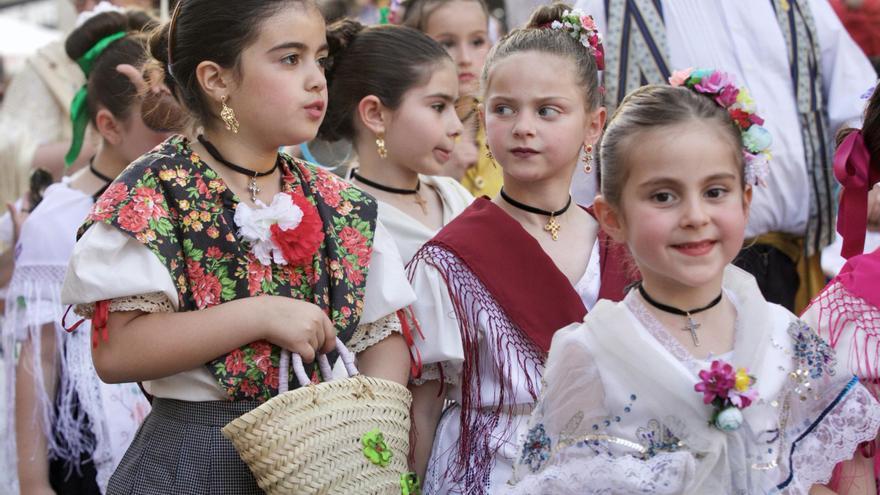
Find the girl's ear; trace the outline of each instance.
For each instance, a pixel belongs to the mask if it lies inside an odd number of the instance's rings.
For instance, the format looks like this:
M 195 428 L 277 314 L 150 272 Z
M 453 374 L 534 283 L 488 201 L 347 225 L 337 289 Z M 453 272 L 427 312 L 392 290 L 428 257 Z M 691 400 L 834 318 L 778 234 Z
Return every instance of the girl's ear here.
M 376 95 L 367 95 L 358 103 L 357 110 L 358 117 L 363 126 L 375 135 L 384 134 L 390 119 L 390 112 Z
M 229 96 L 235 89 L 231 81 L 235 80 L 231 69 L 224 68 L 212 61 L 203 61 L 196 67 L 196 75 L 198 82 L 208 99 L 217 103 L 211 106 L 217 108 L 216 115 L 219 115 L 220 111 L 221 102 L 223 98 L 230 98 L 228 103 L 231 107 L 235 104 Z
M 597 219 L 601 227 L 615 242 L 622 243 L 626 242 L 625 228 L 624 219 L 618 210 L 614 207 L 601 195 L 597 195 L 594 201 L 593 206 Z
M 95 127 L 104 140 L 114 146 L 120 145 L 123 139 L 123 134 L 122 123 L 114 117 L 112 113 L 105 108 L 100 108 L 95 117 Z
M 605 107 L 601 106 L 588 114 L 588 118 L 587 125 L 585 129 L 585 135 L 584 146 L 591 145 L 595 145 L 603 131 L 607 115 L 607 111 Z
M 746 222 L 748 222 L 750 214 L 750 206 L 753 196 L 753 186 L 750 184 L 746 184 L 743 193 L 743 206 Z

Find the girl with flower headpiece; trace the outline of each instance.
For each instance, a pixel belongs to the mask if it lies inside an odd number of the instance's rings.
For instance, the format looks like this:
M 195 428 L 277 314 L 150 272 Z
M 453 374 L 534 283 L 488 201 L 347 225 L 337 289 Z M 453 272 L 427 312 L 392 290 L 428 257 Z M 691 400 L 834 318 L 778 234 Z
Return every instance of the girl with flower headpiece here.
M 460 97 L 459 105 L 462 118 L 476 113 L 477 97 L 480 90 L 480 76 L 492 43 L 489 31 L 491 27 L 489 9 L 484 0 L 411 0 L 406 3 L 406 8 L 402 20 L 403 25 L 420 30 L 441 44 L 452 58 L 456 66 Z M 476 143 L 479 151 L 474 158 L 469 146 L 458 146 L 453 150 L 451 162 L 459 166 L 448 169 L 445 174 L 460 180 L 463 186 L 475 196 L 495 196 L 502 186 L 502 173 L 487 152 L 485 132 L 478 121 L 465 118 L 463 122 L 466 126 L 461 139 Z
M 742 245 L 752 192 L 766 174 L 770 138 L 745 89 L 737 88 L 727 74 L 710 70 L 685 70 L 671 77 L 672 86 L 647 85 L 629 94 L 612 117 L 605 132 L 601 148 L 602 185 L 595 207 L 601 224 L 614 240 L 626 243 L 643 278 L 622 302 L 600 301 L 583 323 L 562 329 L 554 337 L 544 377 L 546 384 L 522 442 L 512 492 L 527 494 L 606 493 L 711 494 L 822 493 L 836 463 L 852 458 L 859 443 L 874 438 L 880 425 L 880 406 L 858 379 L 849 374 L 830 347 L 811 328 L 787 310 L 765 300 L 752 276 L 730 264 Z
M 540 391 L 545 357 L 554 330 L 581 319 L 599 298 L 619 299 L 626 282 L 621 253 L 609 246 L 590 212 L 573 205 L 569 193 L 573 171 L 580 166 L 580 152 L 594 146 L 606 117 L 600 103 L 597 68 L 601 67 L 601 42 L 588 16 L 572 11 L 562 3 L 538 8 L 528 27 L 513 31 L 492 49 L 483 72 L 484 104 L 482 111 L 490 148 L 503 171 L 505 187 L 496 199 L 479 198 L 418 251 L 409 267 L 410 280 L 418 296 L 412 308 L 423 332 L 414 338 L 425 369 L 414 388 L 413 419 L 416 431 L 416 469 L 425 473 L 425 493 L 492 493 L 506 485 L 517 456 L 516 444 Z M 453 403 L 444 413 L 444 398 Z
M 94 15 L 68 36 L 65 50 L 84 72 L 88 80 L 76 97 L 71 112 L 74 124 L 74 143 L 80 143 L 90 122 L 102 139 L 88 166 L 48 188 L 40 205 L 30 214 L 21 231 L 14 274 L 7 298 L 3 344 L 6 376 L 10 381 L 4 403 L 10 405 L 9 440 L 6 444 L 10 473 L 17 473 L 22 494 L 85 494 L 106 492 L 108 480 L 150 407 L 135 383 L 102 384 L 91 363 L 89 331 L 67 334 L 60 325 L 64 309 L 61 300 L 62 283 L 79 227 L 102 192 L 128 163 L 166 138 L 169 133 L 150 129 L 143 121 L 142 108 L 148 107 L 136 84 L 116 68 L 122 64 L 139 67 L 147 60 L 147 36 L 141 32 L 154 27 L 156 22 L 143 12 L 110 11 Z M 80 152 L 76 145 L 69 152 L 69 164 Z M 15 349 L 20 346 L 17 363 L 14 359 Z M 5 486 L 4 493 L 12 493 L 14 488 Z
M 153 398 L 152 409 L 110 481 L 110 493 L 143 494 L 219 493 L 262 494 L 253 474 L 220 428 L 279 394 L 285 380 L 294 389 L 310 382 L 280 375 L 282 350 L 298 354 L 308 364 L 319 354 L 332 353 L 337 337 L 349 347 L 360 349 L 356 359 L 360 373 L 406 384 L 410 373 L 408 354 L 397 313 L 414 299 L 394 242 L 377 218 L 376 202 L 370 196 L 329 173 L 278 151 L 279 147 L 314 139 L 328 106 L 325 70 L 330 55 L 325 22 L 312 0 L 180 0 L 171 19 L 150 41 L 159 78 L 186 110 L 192 125 L 134 161 L 98 200 L 80 234 L 65 281 L 63 296 L 80 313 L 91 317 L 94 367 L 105 382 L 140 381 Z M 370 437 L 380 446 L 380 434 Z
M 847 129 L 839 134 L 837 151 L 834 158 L 834 174 L 844 189 L 841 194 L 837 229 L 843 239 L 841 256 L 848 260 L 840 272 L 812 302 L 802 316 L 839 354 L 843 365 L 848 372 L 855 374 L 877 399 L 880 392 L 880 284 L 880 249 L 864 254 L 868 213 L 868 194 L 880 181 L 880 91 L 875 88 L 870 94 L 861 129 Z M 833 484 L 843 490 L 875 488 L 880 468 L 880 456 L 877 451 L 878 441 L 875 439 L 861 444 L 860 452 L 866 457 L 873 458 L 873 476 L 862 476 L 850 466 L 840 466 Z

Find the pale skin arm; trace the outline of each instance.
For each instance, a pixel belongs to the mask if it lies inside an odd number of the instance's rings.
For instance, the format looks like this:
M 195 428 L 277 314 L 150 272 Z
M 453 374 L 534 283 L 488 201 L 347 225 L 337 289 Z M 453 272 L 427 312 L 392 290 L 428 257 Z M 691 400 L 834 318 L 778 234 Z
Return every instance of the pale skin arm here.
M 37 382 L 33 373 L 34 351 L 31 340 L 23 342 L 16 371 L 15 386 L 15 427 L 18 464 L 18 474 L 21 493 L 44 495 L 54 494 L 49 482 L 49 465 L 47 443 L 41 424 L 40 405 L 37 392 Z M 46 394 L 50 398 L 54 398 L 57 379 L 55 356 L 56 350 L 54 325 L 48 324 L 41 329 L 41 353 L 40 358 Z
M 116 383 L 155 380 L 195 368 L 236 348 L 262 339 L 301 355 L 306 362 L 313 362 L 316 351 L 329 352 L 335 347 L 335 330 L 323 311 L 313 304 L 279 296 L 260 296 L 232 301 L 199 311 L 168 313 L 118 312 L 110 313 L 108 324 L 109 339 L 101 342 L 93 351 L 93 360 L 98 374 L 105 382 Z
M 407 386 L 410 371 L 408 350 L 405 340 L 402 335 L 395 333 L 357 354 L 357 366 L 360 373 L 367 376 L 393 381 L 402 385 Z
M 441 394 L 441 381 L 433 380 L 418 386 L 414 385 L 410 387 L 413 396 L 412 417 L 413 427 L 416 433 L 414 453 L 414 462 L 413 469 L 422 480 L 424 478 L 433 445 L 436 429 L 443 411 L 444 398 Z
M 31 165 L 31 171 L 39 168 L 48 171 L 57 182 L 67 172 L 72 172 L 77 170 L 87 163 L 90 158 L 94 155 L 95 151 L 93 144 L 86 139 L 83 144 L 82 150 L 76 160 L 68 170 L 65 166 L 64 158 L 70 146 L 70 141 L 62 141 L 44 144 L 38 147 L 35 151 Z
M 877 491 L 876 482 L 874 478 L 874 459 L 864 457 L 858 450 L 852 459 L 841 463 L 841 481 L 837 493 L 841 495 L 876 495 Z M 830 491 L 818 493 L 836 493 Z

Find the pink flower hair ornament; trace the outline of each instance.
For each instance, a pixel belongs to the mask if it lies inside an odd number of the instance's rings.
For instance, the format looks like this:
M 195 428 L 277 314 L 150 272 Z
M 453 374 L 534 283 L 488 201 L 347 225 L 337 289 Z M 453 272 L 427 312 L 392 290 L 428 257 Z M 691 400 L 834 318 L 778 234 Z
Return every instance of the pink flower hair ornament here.
M 545 27 L 556 30 L 564 30 L 574 39 L 580 42 L 584 47 L 588 49 L 595 59 L 598 70 L 604 70 L 605 66 L 604 61 L 604 48 L 602 42 L 602 37 L 598 30 L 593 17 L 578 9 L 564 11 L 560 19 L 554 21 Z
M 745 181 L 753 186 L 764 185 L 769 174 L 770 147 L 772 143 L 772 138 L 769 132 L 763 127 L 764 121 L 756 112 L 755 104 L 745 87 L 736 87 L 731 76 L 724 72 L 716 70 L 687 68 L 673 73 L 668 82 L 673 86 L 688 88 L 698 93 L 709 97 L 727 111 L 736 126 L 740 130 L 743 142 L 743 154 L 745 162 Z

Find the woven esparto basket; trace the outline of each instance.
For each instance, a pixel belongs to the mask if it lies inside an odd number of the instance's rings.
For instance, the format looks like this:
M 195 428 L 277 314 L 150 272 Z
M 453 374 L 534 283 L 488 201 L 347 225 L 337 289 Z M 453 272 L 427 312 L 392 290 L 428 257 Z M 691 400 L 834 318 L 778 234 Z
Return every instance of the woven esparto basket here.
M 254 475 L 259 486 L 268 494 L 401 494 L 401 475 L 408 472 L 409 435 L 411 394 L 406 387 L 394 382 L 359 375 L 351 352 L 337 338 L 337 349 L 350 378 L 311 385 L 299 355 L 282 352 L 279 374 L 279 389 L 282 393 L 226 425 L 221 432 L 231 441 Z M 361 437 L 375 428 L 379 430 L 393 455 L 385 468 L 372 463 L 364 453 Z M 288 392 L 288 367 L 291 360 L 295 375 L 300 382 L 308 385 Z M 333 375 L 326 357 L 321 354 L 318 358 L 322 374 L 327 379 Z

